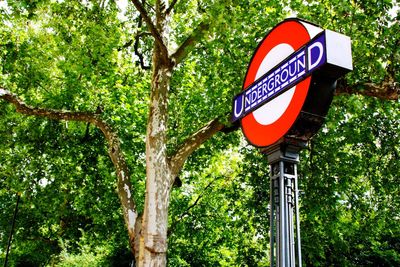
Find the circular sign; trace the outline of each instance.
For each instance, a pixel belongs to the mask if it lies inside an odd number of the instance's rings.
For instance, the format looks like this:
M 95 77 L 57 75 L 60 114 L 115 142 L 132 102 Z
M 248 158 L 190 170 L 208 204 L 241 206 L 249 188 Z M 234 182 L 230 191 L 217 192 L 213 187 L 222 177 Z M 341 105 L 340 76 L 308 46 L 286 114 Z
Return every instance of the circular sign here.
M 241 119 L 241 125 L 244 135 L 252 145 L 259 147 L 264 147 L 272 144 L 276 142 L 288 132 L 298 117 L 305 101 L 310 85 L 311 75 L 280 95 L 260 107 L 256 110 Z M 274 67 L 283 60 L 309 42 L 319 28 L 295 19 L 291 19 L 284 21 L 273 28 L 260 43 L 251 60 L 244 80 L 243 89 L 247 88 L 255 81 Z

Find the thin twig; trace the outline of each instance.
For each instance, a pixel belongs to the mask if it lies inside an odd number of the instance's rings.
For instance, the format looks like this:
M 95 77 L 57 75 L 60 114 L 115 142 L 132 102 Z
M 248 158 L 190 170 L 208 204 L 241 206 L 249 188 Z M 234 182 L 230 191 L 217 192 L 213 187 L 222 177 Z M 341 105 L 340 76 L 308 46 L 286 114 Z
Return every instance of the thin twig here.
M 170 15 L 170 13 L 174 8 L 174 7 L 178 0 L 173 0 L 166 11 L 167 16 L 169 13 Z
M 145 22 L 156 42 L 160 48 L 164 56 L 168 56 L 168 50 L 162 39 L 161 35 L 160 34 L 156 28 L 153 22 L 149 16 L 146 10 L 140 1 L 136 0 L 131 0 L 131 1 L 139 12 L 141 16 Z

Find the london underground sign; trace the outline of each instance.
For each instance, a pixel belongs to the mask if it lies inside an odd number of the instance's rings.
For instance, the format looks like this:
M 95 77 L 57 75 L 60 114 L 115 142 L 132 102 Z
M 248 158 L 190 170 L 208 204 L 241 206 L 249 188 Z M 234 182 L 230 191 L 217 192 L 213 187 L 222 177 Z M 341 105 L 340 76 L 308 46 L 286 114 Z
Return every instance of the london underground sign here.
M 282 93 L 308 76 L 315 70 L 326 62 L 325 32 L 323 32 L 316 38 L 301 49 L 291 55 L 276 67 L 265 74 L 243 92 L 235 97 L 234 102 L 235 104 L 233 122 L 248 114 L 275 97 Z
M 309 139 L 320 129 L 333 97 L 337 79 L 352 70 L 351 45 L 350 38 L 341 34 L 329 30 L 325 30 L 311 23 L 298 19 L 287 19 L 273 28 L 260 43 L 251 60 L 245 77 L 242 92 L 234 97 L 233 101 L 232 122 L 240 122 L 244 135 L 252 145 L 262 148 L 261 152 L 266 154 L 270 167 L 270 267 L 302 266 L 299 207 L 297 165 L 299 161 L 299 153 Z
M 299 19 L 287 19 L 273 28 L 260 43 L 254 54 L 247 71 L 243 86 L 244 90 L 234 97 L 233 103 L 232 122 L 240 120 L 242 129 L 249 142 L 258 147 L 265 147 L 274 143 L 287 134 L 299 138 L 308 138 L 314 134 L 322 124 L 321 117 L 325 116 L 332 98 L 337 79 L 352 69 L 351 48 L 350 38 L 341 34 L 328 30 L 324 30 L 313 24 Z

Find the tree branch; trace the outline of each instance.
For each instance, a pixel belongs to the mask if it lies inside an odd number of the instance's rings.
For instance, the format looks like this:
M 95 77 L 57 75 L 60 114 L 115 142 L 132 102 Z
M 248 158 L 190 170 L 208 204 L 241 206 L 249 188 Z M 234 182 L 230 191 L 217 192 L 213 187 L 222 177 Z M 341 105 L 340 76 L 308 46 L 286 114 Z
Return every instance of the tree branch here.
M 171 4 L 169 6 L 166 11 L 166 13 L 167 15 L 171 13 L 171 12 L 174 8 L 174 7 L 177 2 L 177 0 L 172 0 Z
M 215 179 L 213 180 L 207 184 L 207 185 L 203 190 L 197 197 L 195 201 L 189 206 L 186 209 L 178 218 L 179 219 L 173 220 L 175 221 L 171 223 L 171 225 L 168 230 L 168 235 L 170 235 L 174 230 L 176 226 L 184 217 L 184 216 L 189 215 L 189 211 L 196 206 L 201 199 L 205 194 L 206 190 L 217 180 Z
M 116 50 L 121 51 L 126 48 L 127 48 L 133 44 L 133 39 L 132 39 L 128 41 L 123 45 L 117 48 L 119 49 Z
M 398 100 L 400 93 L 400 84 L 395 82 L 391 79 L 385 79 L 381 84 L 369 83 L 361 83 L 352 85 L 348 85 L 344 80 L 340 80 L 336 89 L 335 95 L 347 95 L 354 94 L 373 97 L 378 98 L 384 100 Z
M 129 170 L 126 164 L 125 158 L 121 150 L 119 138 L 117 135 L 107 123 L 100 118 L 99 114 L 84 112 L 76 112 L 39 108 L 32 107 L 26 104 L 15 95 L 7 90 L 0 88 L 0 98 L 14 105 L 17 112 L 25 115 L 43 117 L 55 120 L 78 121 L 90 123 L 99 128 L 103 133 L 108 143 L 109 148 L 108 151 L 110 157 L 114 165 L 118 179 L 117 188 L 118 186 L 118 195 L 124 211 L 124 218 L 128 231 L 130 237 L 134 236 L 134 227 L 137 216 L 136 206 L 134 200 L 132 186 L 129 177 Z
M 182 168 L 185 162 L 190 155 L 200 146 L 209 139 L 215 134 L 220 131 L 226 127 L 221 123 L 220 123 L 218 119 L 214 119 L 208 123 L 199 130 L 187 138 L 176 152 L 170 159 L 170 163 L 172 175 L 172 177 L 176 177 Z
M 197 27 L 186 39 L 178 48 L 172 55 L 171 58 L 174 65 L 178 65 L 192 50 L 199 40 L 203 38 L 210 26 L 210 24 L 203 21 Z
M 144 62 L 144 58 L 142 53 L 139 50 L 139 43 L 140 37 L 147 35 L 151 35 L 151 33 L 145 32 L 140 32 L 142 33 L 138 33 L 135 37 L 134 50 L 135 55 L 139 58 L 139 63 L 140 67 L 144 70 L 149 70 L 150 68 L 150 66 L 146 66 Z M 140 29 L 142 26 L 142 19 L 139 15 L 138 22 L 138 28 Z
M 150 66 L 146 66 L 144 62 L 144 58 L 143 54 L 139 51 L 139 40 L 140 36 L 138 35 L 135 36 L 134 50 L 134 54 L 139 58 L 139 62 L 138 62 L 140 66 L 143 70 L 149 70 L 150 68 Z
M 187 208 L 179 217 L 178 221 L 182 220 L 184 216 L 189 214 L 189 211 L 197 205 L 200 200 L 204 195 L 205 191 L 217 180 L 212 180 L 212 181 L 208 183 L 208 185 L 204 188 L 202 193 L 198 195 L 198 196 L 194 202 L 188 207 Z
M 149 29 L 156 42 L 160 48 L 164 56 L 167 57 L 168 55 L 168 50 L 162 39 L 162 38 L 148 14 L 143 5 L 137 0 L 131 0 L 131 1 L 139 12 Z
M 56 120 L 63 120 L 76 121 L 89 122 L 95 124 L 97 119 L 95 114 L 84 112 L 80 112 L 62 111 L 49 109 L 37 108 L 32 107 L 27 105 L 14 94 L 7 90 L 0 88 L 0 98 L 4 99 L 15 106 L 17 112 L 23 114 L 28 115 L 45 117 Z

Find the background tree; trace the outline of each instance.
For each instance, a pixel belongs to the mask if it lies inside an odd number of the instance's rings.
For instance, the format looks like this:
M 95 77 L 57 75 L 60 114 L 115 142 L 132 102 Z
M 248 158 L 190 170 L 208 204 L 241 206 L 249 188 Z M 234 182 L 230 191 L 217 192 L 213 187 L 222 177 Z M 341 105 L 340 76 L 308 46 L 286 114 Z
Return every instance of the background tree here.
M 399 263 L 398 195 L 399 115 L 398 111 L 399 75 L 399 25 L 398 4 L 389 2 L 284 1 L 264 4 L 257 1 L 132 1 L 122 10 L 114 1 L 3 1 L 0 24 L 1 96 L 1 145 L 0 169 L 1 242 L 5 246 L 16 193 L 23 193 L 11 260 L 14 265 L 74 264 L 103 265 L 129 260 L 121 213 L 128 233 L 130 247 L 140 265 L 166 265 L 167 236 L 170 248 L 168 256 L 172 265 L 233 265 L 264 266 L 268 264 L 268 179 L 266 162 L 256 151 L 245 144 L 240 133 L 215 134 L 220 131 L 229 132 L 228 115 L 232 96 L 240 91 L 247 64 L 256 45 L 270 28 L 285 17 L 296 15 L 350 36 L 353 40 L 355 70 L 340 82 L 327 125 L 304 153 L 302 210 L 305 261 L 309 265 L 337 264 L 360 265 L 381 262 L 388 265 Z M 113 190 L 118 192 L 120 207 Z M 171 192 L 173 184 L 181 187 Z M 171 198 L 171 213 L 167 218 Z

